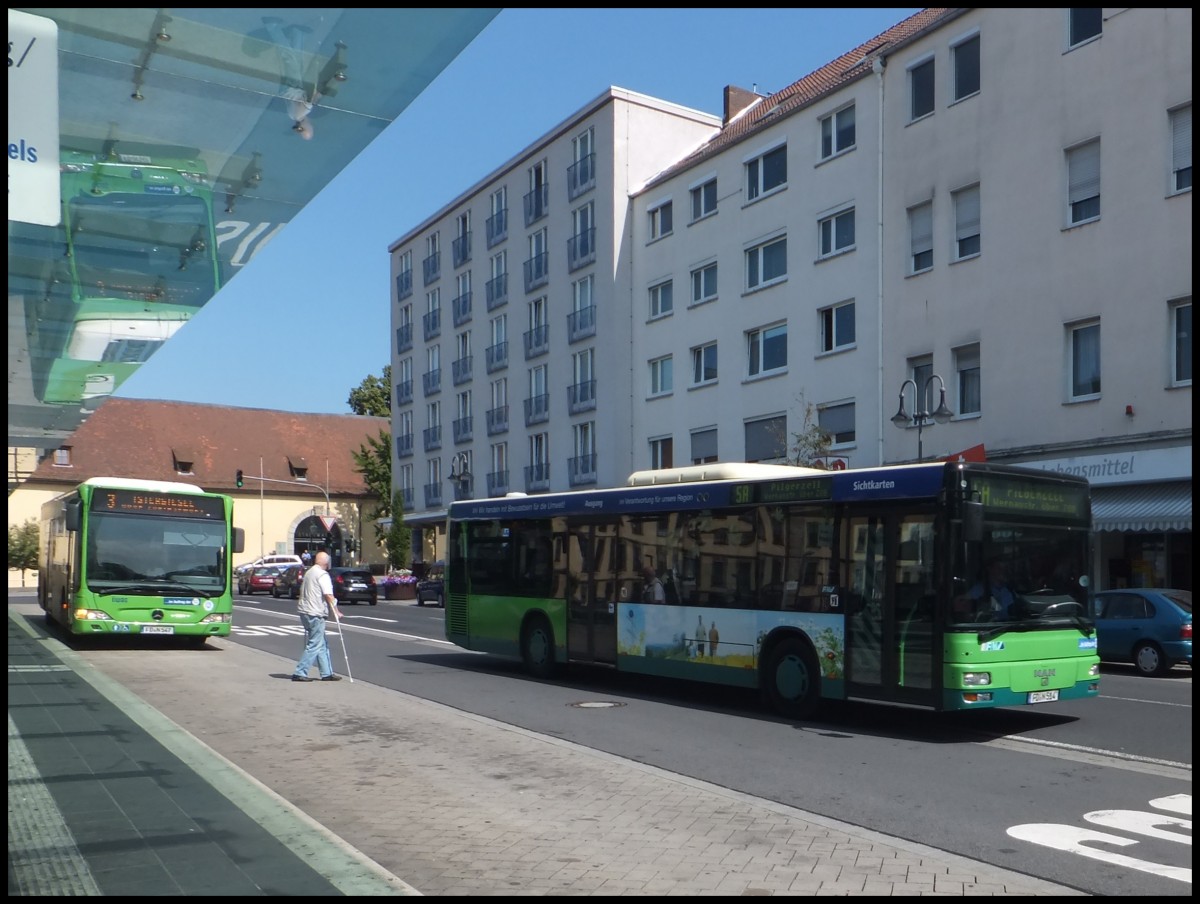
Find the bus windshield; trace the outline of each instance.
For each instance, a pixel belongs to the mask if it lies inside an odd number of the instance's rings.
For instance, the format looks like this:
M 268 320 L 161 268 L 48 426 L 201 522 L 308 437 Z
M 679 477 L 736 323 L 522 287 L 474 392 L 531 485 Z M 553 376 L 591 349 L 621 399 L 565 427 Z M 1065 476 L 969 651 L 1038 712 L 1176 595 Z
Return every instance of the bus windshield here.
M 227 523 L 158 515 L 114 514 L 97 511 L 91 514 L 87 551 L 87 581 L 89 589 L 101 593 L 184 593 L 196 596 L 218 595 L 224 590 L 227 565 L 225 542 Z

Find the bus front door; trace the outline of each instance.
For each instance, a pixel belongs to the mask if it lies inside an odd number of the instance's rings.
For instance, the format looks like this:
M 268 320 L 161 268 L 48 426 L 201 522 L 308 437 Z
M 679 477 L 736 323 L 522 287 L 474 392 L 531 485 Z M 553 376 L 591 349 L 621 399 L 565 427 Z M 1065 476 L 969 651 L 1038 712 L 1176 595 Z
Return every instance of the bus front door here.
M 616 550 L 616 526 L 611 524 L 571 525 L 568 534 L 568 617 L 567 634 L 568 660 L 573 661 L 616 665 L 616 606 L 613 556 Z
M 846 518 L 845 523 L 842 585 L 847 590 L 845 636 L 847 695 L 936 706 L 940 682 L 937 666 L 934 626 L 933 514 L 880 513 Z

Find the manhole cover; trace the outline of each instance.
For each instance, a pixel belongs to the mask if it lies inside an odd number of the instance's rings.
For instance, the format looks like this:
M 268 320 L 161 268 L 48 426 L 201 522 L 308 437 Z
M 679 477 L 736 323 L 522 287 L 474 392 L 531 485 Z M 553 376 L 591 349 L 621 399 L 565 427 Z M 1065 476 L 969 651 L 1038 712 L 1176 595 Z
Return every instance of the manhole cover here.
M 569 706 L 577 708 L 609 708 L 622 707 L 626 703 L 610 701 L 585 701 L 569 704 Z

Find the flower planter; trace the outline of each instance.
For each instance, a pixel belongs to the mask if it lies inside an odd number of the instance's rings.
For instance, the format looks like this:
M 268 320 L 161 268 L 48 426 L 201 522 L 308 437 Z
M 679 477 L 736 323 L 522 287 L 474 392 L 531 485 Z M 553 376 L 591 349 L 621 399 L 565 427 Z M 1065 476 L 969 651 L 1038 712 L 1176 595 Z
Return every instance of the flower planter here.
M 412 600 L 416 598 L 416 583 L 410 584 L 387 584 L 383 585 L 384 593 L 384 598 L 388 600 Z

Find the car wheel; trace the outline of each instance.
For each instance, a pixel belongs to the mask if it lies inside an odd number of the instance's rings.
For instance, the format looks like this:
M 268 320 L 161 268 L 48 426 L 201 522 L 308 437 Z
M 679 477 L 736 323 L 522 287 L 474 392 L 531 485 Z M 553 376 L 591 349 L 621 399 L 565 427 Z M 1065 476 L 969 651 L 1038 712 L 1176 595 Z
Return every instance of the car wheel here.
M 437 602 L 439 607 L 445 609 L 444 595 L 440 593 L 437 598 Z
M 372 598 L 369 602 L 370 605 L 373 606 L 377 605 L 377 600 L 376 598 Z
M 1139 673 L 1146 676 L 1159 676 L 1166 673 L 1170 665 L 1165 659 L 1161 650 L 1156 643 L 1144 641 L 1136 646 L 1133 653 L 1133 661 Z
M 762 684 L 767 701 L 776 712 L 788 718 L 798 719 L 812 716 L 819 702 L 820 677 L 815 656 L 808 644 L 796 638 L 788 638 L 780 642 L 770 653 L 762 678 Z
M 271 592 L 272 597 L 279 600 L 280 595 L 277 588 L 273 588 Z
M 424 597 L 418 593 L 417 598 L 417 605 L 422 608 L 425 604 Z
M 536 678 L 543 679 L 552 677 L 556 669 L 553 633 L 549 622 L 544 616 L 536 616 L 526 624 L 521 637 L 521 654 L 524 665 L 529 674 Z

